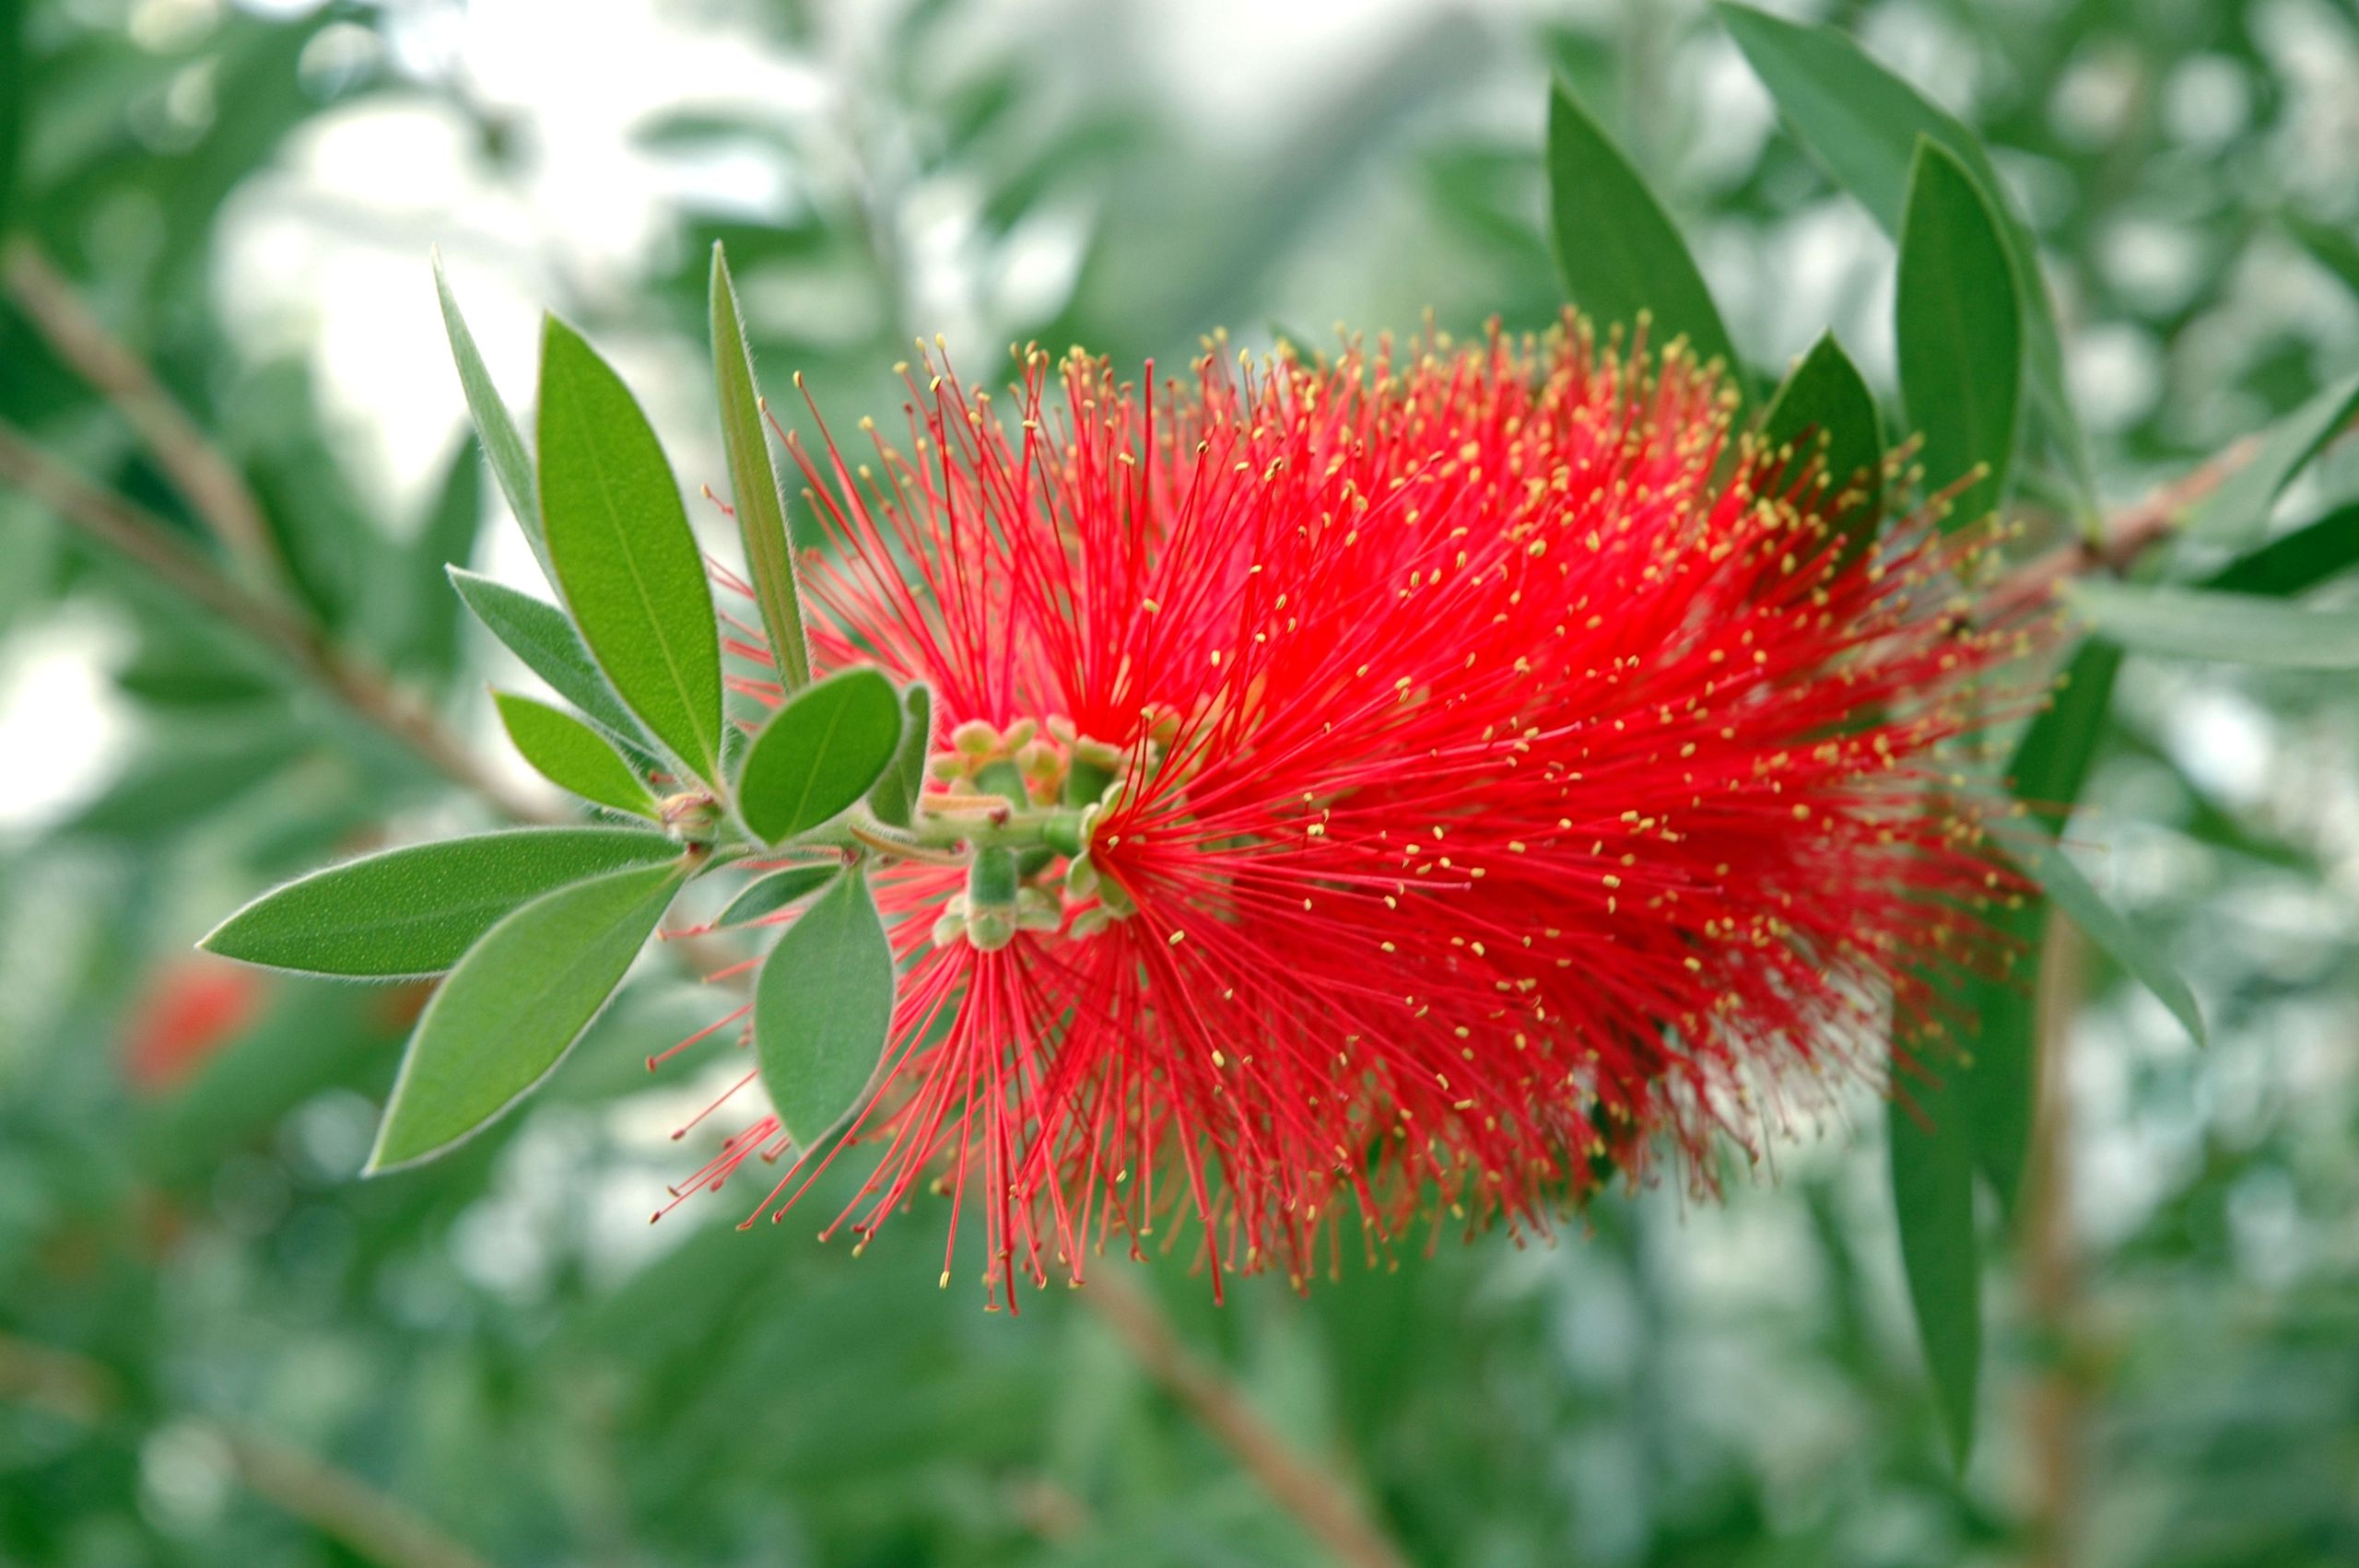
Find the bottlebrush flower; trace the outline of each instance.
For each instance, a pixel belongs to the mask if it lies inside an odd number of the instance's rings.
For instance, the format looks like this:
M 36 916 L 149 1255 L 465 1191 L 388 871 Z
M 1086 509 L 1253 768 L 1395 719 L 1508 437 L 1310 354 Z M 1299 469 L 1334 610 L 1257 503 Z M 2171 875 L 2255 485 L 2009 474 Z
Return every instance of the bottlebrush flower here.
M 976 872 L 903 860 L 875 879 L 906 978 L 877 1092 L 835 1152 L 804 1149 L 755 1213 L 778 1217 L 844 1147 L 874 1155 L 855 1201 L 827 1226 L 863 1238 L 924 1184 L 945 1195 L 952 1237 L 970 1206 L 981 1210 L 988 1292 L 1080 1270 L 1107 1240 L 1191 1248 L 1210 1270 L 1282 1266 L 1297 1283 L 1351 1254 L 1379 1261 L 1431 1219 L 1541 1230 L 1615 1170 L 1642 1170 L 1658 1141 L 1696 1157 L 1723 1132 L 1750 1146 L 1838 1075 L 1880 1071 L 1892 1023 L 1926 1006 L 1922 972 L 1970 949 L 1995 871 L 1941 754 L 1978 723 L 1966 690 L 2025 635 L 1960 614 L 1971 548 L 1914 519 L 1866 554 L 1828 523 L 1827 485 L 1735 433 L 1727 388 L 1686 357 L 1603 349 L 1574 322 L 1541 339 L 1346 350 L 1334 363 L 1201 361 L 1187 382 L 1125 384 L 1102 361 L 1024 351 L 1009 413 L 931 359 L 913 373 L 905 451 L 878 439 L 865 460 L 791 443 L 834 547 L 805 567 L 820 666 L 872 661 L 933 688 L 941 731 L 925 811 L 988 827 L 1060 802 L 1089 813 L 1067 852 L 981 850 Z M 734 1135 L 688 1189 L 790 1151 L 772 1117 Z

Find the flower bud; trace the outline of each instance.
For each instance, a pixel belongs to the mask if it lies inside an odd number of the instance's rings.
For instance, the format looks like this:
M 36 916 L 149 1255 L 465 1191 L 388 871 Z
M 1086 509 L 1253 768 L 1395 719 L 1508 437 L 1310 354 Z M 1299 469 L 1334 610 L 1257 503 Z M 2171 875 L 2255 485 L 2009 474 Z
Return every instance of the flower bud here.
M 661 803 L 660 809 L 664 825 L 675 837 L 687 843 L 705 844 L 711 841 L 720 825 L 721 812 L 719 805 L 710 796 L 701 791 L 687 791 L 667 797 Z
M 968 942 L 979 951 L 992 952 L 1006 948 L 1013 941 L 1018 928 L 1015 913 L 1011 909 L 977 910 L 968 920 L 965 933 Z

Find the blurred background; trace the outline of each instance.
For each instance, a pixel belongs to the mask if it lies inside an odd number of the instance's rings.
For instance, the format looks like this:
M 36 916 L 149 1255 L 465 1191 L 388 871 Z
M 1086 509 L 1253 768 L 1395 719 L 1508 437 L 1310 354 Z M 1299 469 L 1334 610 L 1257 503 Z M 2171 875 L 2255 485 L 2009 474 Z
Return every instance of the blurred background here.
M 0 419 L 16 439 L 195 538 L 183 464 L 212 460 L 286 560 L 302 609 L 441 711 L 511 790 L 534 787 L 489 727 L 483 676 L 529 681 L 458 614 L 444 560 L 529 584 L 533 565 L 467 438 L 428 265 L 437 245 L 499 382 L 522 406 L 543 305 L 582 324 L 641 391 L 688 486 L 725 472 L 710 411 L 703 296 L 710 241 L 725 238 L 772 392 L 798 369 L 838 427 L 899 407 L 890 366 L 921 333 L 986 380 L 1012 341 L 1180 362 L 1216 327 L 1248 346 L 1330 330 L 1543 324 L 1560 296 L 1542 233 L 1544 84 L 1563 72 L 1670 199 L 1749 358 L 1781 366 L 1830 323 L 1890 391 L 1891 245 L 1798 149 L 1712 14 L 1687 0 L 908 0 L 311 4 L 282 0 L 6 0 L 0 53 Z M 1091 1315 L 1060 1292 L 987 1316 L 971 1290 L 935 1291 L 941 1216 L 921 1209 L 854 1259 L 800 1223 L 739 1235 L 736 1192 L 645 1220 L 707 1145 L 670 1135 L 706 1095 L 643 1058 L 719 1014 L 714 994 L 654 961 L 545 1093 L 451 1161 L 363 1186 L 354 1180 L 417 997 L 200 964 L 192 941 L 265 883 L 366 845 L 494 820 L 380 728 L 0 485 L 0 1564 L 1285 1564 L 1320 1560 L 1308 1537 Z M 2058 1058 L 2033 1202 L 1997 1247 L 1981 1446 L 1963 1478 L 1944 1458 L 1897 1275 L 1876 1104 L 1797 1134 L 1709 1207 L 1668 1189 L 1614 1196 L 1554 1247 L 1488 1237 L 1297 1297 L 1256 1279 L 1216 1311 L 1178 1267 L 1133 1271 L 1278 1432 L 1334 1467 L 1414 1562 L 1478 1564 L 2347 1564 L 2359 1559 L 2359 711 L 2348 681 L 2130 661 L 2074 837 L 2132 917 L 2164 934 L 2215 1024 L 2206 1056 L 2093 954 L 2057 966 Z M 2123 504 L 2359 363 L 2359 13 L 2348 0 L 1885 0 L 1816 7 L 1982 132 L 2042 240 L 2106 498 Z M 2314 468 L 2286 509 L 2318 516 L 2359 493 L 2350 451 Z M 161 399 L 186 410 L 182 473 L 158 457 Z

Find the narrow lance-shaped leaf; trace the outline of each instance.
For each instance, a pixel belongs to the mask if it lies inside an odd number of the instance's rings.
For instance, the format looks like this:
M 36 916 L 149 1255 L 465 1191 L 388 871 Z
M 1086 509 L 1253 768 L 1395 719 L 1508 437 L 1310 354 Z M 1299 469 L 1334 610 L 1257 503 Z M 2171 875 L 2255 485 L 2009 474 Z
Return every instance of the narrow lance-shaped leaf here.
M 529 697 L 498 691 L 492 694 L 502 722 L 517 749 L 545 778 L 585 800 L 631 814 L 654 819 L 661 815 L 647 784 L 615 748 L 592 727 L 574 716 Z
M 1792 22 L 1742 5 L 1721 4 L 1719 16 L 1801 142 L 1895 240 L 1903 228 L 1909 179 L 1918 140 L 1928 137 L 1961 159 L 1993 204 L 2020 282 L 2021 333 L 2031 404 L 2063 460 L 2083 511 L 2094 509 L 2094 479 L 2087 444 L 2065 387 L 2060 335 L 2051 300 L 2040 278 L 2037 240 L 2008 199 L 1997 171 L 1976 135 L 1832 27 Z
M 386 850 L 324 869 L 267 892 L 224 920 L 198 944 L 216 954 L 263 965 L 345 977 L 391 979 L 431 976 L 450 968 L 496 921 L 524 903 L 567 883 L 620 870 L 675 860 L 681 847 L 660 834 L 624 828 L 526 828 Z
M 718 784 L 722 738 L 722 679 L 716 620 L 704 566 L 671 469 L 651 427 L 625 383 L 577 333 L 553 316 L 545 322 L 539 412 L 539 481 L 544 525 L 561 589 L 584 643 L 627 706 L 683 764 L 708 783 Z
M 2283 597 L 2307 591 L 2359 563 L 2359 501 L 2342 505 L 2307 524 L 2290 531 L 2238 556 L 2204 581 L 2203 587 L 2216 591 Z
M 1571 299 L 1602 328 L 1616 323 L 1635 326 L 1642 311 L 1652 312 L 1658 344 L 1672 334 L 1685 334 L 1699 359 L 1720 358 L 1734 375 L 1740 371 L 1724 325 L 1700 273 L 1672 223 L 1622 153 L 1560 81 L 1551 88 L 1548 130 L 1550 229 L 1562 275 Z
M 369 1164 L 372 1175 L 443 1153 L 503 1112 L 546 1077 L 611 998 L 688 873 L 685 861 L 615 872 L 551 892 L 507 915 L 470 949 L 430 1000 L 406 1050 Z
M 1774 394 L 1764 418 L 1763 433 L 1773 451 L 1792 445 L 1798 457 L 1819 452 L 1831 521 L 1848 536 L 1847 551 L 1855 552 L 1872 543 L 1877 526 L 1883 456 L 1881 425 L 1874 399 L 1858 369 L 1830 332 L 1821 336 Z
M 2186 528 L 2190 538 L 2234 544 L 2248 543 L 2264 531 L 2272 504 L 2305 465 L 2359 416 L 2359 375 L 2329 386 L 2271 427 L 2254 456 L 2227 478 L 2190 516 Z
M 2359 610 L 2307 608 L 2253 594 L 2133 585 L 2093 580 L 2072 583 L 2066 591 L 2067 603 L 2088 625 L 2133 651 L 2283 669 L 2327 671 L 2359 669 Z
M 475 452 L 464 445 L 453 455 L 419 536 L 403 555 L 398 592 L 385 594 L 396 619 L 392 630 L 393 661 L 399 667 L 416 670 L 439 683 L 449 678 L 459 665 L 461 616 L 446 574 L 452 562 L 463 567 L 473 556 L 483 521 L 481 470 Z
M 644 757 L 655 745 L 636 720 L 625 709 L 561 609 L 475 573 L 452 567 L 447 574 L 453 590 L 480 622 L 524 664 L 610 735 Z
M 1981 1356 L 1981 1322 L 1978 1246 L 1974 1217 L 1973 1153 L 1968 1107 L 1955 1088 L 1955 1062 L 1937 1055 L 1929 1071 L 1895 1085 L 1887 1117 L 1890 1176 L 1905 1275 L 1919 1338 L 1954 1464 L 1962 1472 L 1972 1449 Z
M 869 808 L 879 821 L 893 826 L 910 826 L 921 793 L 932 741 L 932 703 L 930 687 L 921 681 L 904 687 L 901 697 L 904 715 L 900 741 L 892 761 L 868 794 Z
M 2204 1023 L 2193 994 L 2156 945 L 2101 897 L 2059 847 L 2044 840 L 2015 851 L 2025 869 L 2088 939 L 2109 954 L 2160 1000 L 2200 1047 L 2209 1043 Z
M 2297 211 L 2286 210 L 2277 216 L 2288 233 L 2321 265 L 2337 276 L 2354 295 L 2359 295 L 2359 235 L 2310 218 Z
M 1971 1022 L 1970 1055 L 1960 1066 L 1957 1088 L 1970 1112 L 1975 1160 L 2005 1211 L 2013 1214 L 2022 1188 L 2036 1108 L 2037 1060 L 2037 1012 L 2033 985 L 2046 936 L 2050 906 L 2036 885 L 1989 914 L 1994 941 L 2011 964 L 2007 972 L 1991 976 L 1966 973 L 1956 980 L 1957 1016 Z M 2027 806 L 2034 831 L 2057 834 L 2078 801 L 2102 735 L 2121 654 L 2115 645 L 2091 638 L 2071 662 L 2048 708 L 2029 724 L 2009 764 L 2005 780 L 2015 799 Z
M 710 322 L 722 427 L 730 472 L 734 511 L 755 596 L 780 678 L 790 692 L 810 683 L 811 673 L 793 548 L 772 458 L 757 385 L 734 287 L 721 242 L 714 242 L 710 285 Z
M 438 252 L 433 257 L 432 269 L 444 325 L 472 419 L 499 487 L 551 585 L 557 583 L 545 537 L 533 462 L 520 429 L 493 381 L 450 287 Z
M 788 907 L 832 881 L 840 872 L 839 864 L 791 866 L 761 877 L 741 891 L 713 921 L 715 928 L 726 928 L 749 923 Z
M 1964 164 L 1931 140 L 1920 140 L 1900 241 L 1896 320 L 1899 374 L 1908 421 L 1921 435 L 1929 485 L 1943 487 L 1979 469 L 1982 475 L 1957 495 L 1951 516 L 1954 524 L 1984 518 L 2005 498 L 2013 454 L 2022 370 L 2017 280 L 1992 212 Z
M 877 781 L 893 759 L 903 729 L 899 703 L 891 683 L 878 670 L 863 667 L 840 672 L 795 694 L 769 721 L 751 745 L 739 780 L 738 802 L 745 825 L 766 844 L 776 844 L 826 823 L 859 801 Z
M 854 868 L 791 924 L 764 965 L 757 982 L 755 1005 L 755 1038 L 760 1076 L 785 1132 L 804 1151 L 813 1147 L 855 1111 L 877 1069 L 891 1031 L 896 986 L 892 949 L 863 874 Z

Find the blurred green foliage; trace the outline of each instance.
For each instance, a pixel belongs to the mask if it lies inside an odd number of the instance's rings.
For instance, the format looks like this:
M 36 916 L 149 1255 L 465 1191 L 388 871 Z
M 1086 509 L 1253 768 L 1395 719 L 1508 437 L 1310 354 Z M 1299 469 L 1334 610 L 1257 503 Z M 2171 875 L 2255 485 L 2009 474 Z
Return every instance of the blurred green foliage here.
M 341 1467 L 499 1563 L 1270 1563 L 1313 1560 L 1298 1528 L 1063 1294 L 987 1316 L 966 1287 L 936 1293 L 940 1218 L 918 1212 L 853 1258 L 813 1241 L 825 1192 L 780 1229 L 737 1234 L 737 1192 L 642 1223 L 696 1147 L 664 1138 L 703 1098 L 642 1059 L 719 1014 L 720 1000 L 651 967 L 534 1104 L 436 1166 L 356 1183 L 416 994 L 265 978 L 200 1059 L 175 1059 L 158 1002 L 205 984 L 185 954 L 213 916 L 275 878 L 411 827 L 490 818 L 279 663 L 0 492 L 0 690 L 51 677 L 58 628 L 103 624 L 121 740 L 112 778 L 0 839 L 0 1562 L 336 1564 L 366 1559 L 243 1483 L 230 1433 L 257 1433 Z M 1998 1266 L 1979 1457 L 1951 1476 L 1904 1313 L 1871 1115 L 1778 1154 L 1779 1180 L 1732 1171 L 1725 1207 L 1617 1195 L 1557 1244 L 1441 1233 L 1399 1268 L 1294 1295 L 1257 1280 L 1219 1310 L 1176 1268 L 1149 1277 L 1189 1340 L 1228 1368 L 1275 1425 L 1362 1486 L 1413 1561 L 1477 1564 L 1891 1564 L 2034 1558 L 2060 1522 L 2079 1563 L 2324 1565 L 2359 1561 L 2359 910 L 2352 863 L 2359 737 L 2347 683 L 2130 662 L 2123 668 L 2079 832 L 2108 844 L 2109 892 L 2162 935 L 2203 997 L 2215 1043 L 2199 1060 L 2158 1007 L 2093 959 L 2072 1047 L 2062 1261 L 1985 1215 Z M 708 0 L 681 25 L 726 27 L 813 92 L 757 105 L 683 82 L 635 135 L 655 168 L 723 168 L 757 200 L 683 179 L 627 275 L 580 278 L 569 314 L 698 358 L 710 240 L 726 239 L 769 384 L 797 369 L 841 423 L 896 405 L 886 369 L 911 334 L 946 329 L 986 367 L 1003 337 L 1179 363 L 1219 324 L 1261 342 L 1269 322 L 1535 326 L 1559 292 L 1542 230 L 1543 84 L 1559 71 L 1652 181 L 1694 244 L 1741 351 L 1774 366 L 1835 325 L 1889 398 L 1888 250 L 1769 113 L 1703 8 L 1637 3 L 1510 18 L 1424 6 L 1257 88 L 1250 115 L 1172 82 L 1154 7 L 920 0 L 853 24 L 824 6 Z M 246 476 L 303 605 L 422 696 L 483 728 L 472 643 L 442 580 L 501 509 L 470 446 L 391 500 L 308 358 L 238 327 L 224 235 L 321 128 L 401 108 L 452 129 L 508 214 L 550 152 L 532 103 L 490 95 L 451 60 L 465 8 L 29 0 L 0 10 L 0 222 L 41 248 Z M 2118 503 L 2359 363 L 2359 17 L 2334 0 L 1874 0 L 1832 15 L 1983 134 L 2045 252 L 2104 496 Z M 13 309 L 0 308 L 0 418 L 196 539 L 198 522 L 123 421 Z M 2318 468 L 2283 508 L 2299 524 L 2359 487 L 2348 456 Z M 33 1349 L 105 1375 L 94 1410 L 63 1413 Z M 312 220 L 368 237 L 371 192 Z M 455 379 L 412 394 L 462 408 Z

